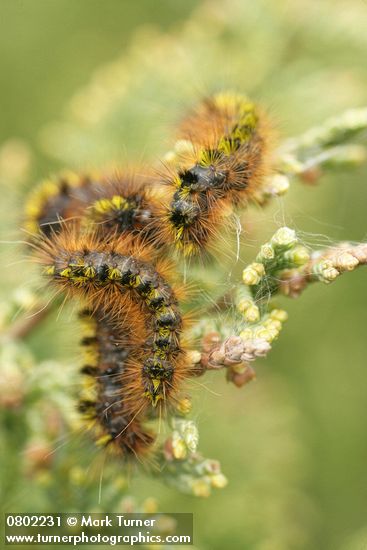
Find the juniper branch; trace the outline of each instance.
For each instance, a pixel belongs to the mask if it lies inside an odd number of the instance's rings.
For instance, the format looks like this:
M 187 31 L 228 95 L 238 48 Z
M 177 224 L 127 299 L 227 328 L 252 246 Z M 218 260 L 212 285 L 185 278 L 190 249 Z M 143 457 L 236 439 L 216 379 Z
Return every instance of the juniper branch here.
M 312 173 L 315 179 L 321 173 L 321 169 L 336 169 L 341 167 L 352 168 L 365 162 L 367 158 L 367 151 L 364 144 L 353 142 L 361 138 L 364 142 L 367 135 L 367 107 L 358 109 L 350 109 L 339 115 L 326 120 L 323 124 L 310 129 L 300 136 L 292 139 L 286 140 L 280 148 L 278 166 L 279 171 L 289 177 L 298 177 L 309 182 Z
M 259 357 L 265 357 L 270 350 L 272 344 L 278 337 L 287 315 L 286 311 L 274 308 L 273 299 L 275 295 L 282 294 L 292 297 L 298 297 L 308 284 L 315 282 L 330 283 L 343 273 L 353 271 L 358 267 L 367 264 L 367 244 L 354 244 L 343 242 L 325 249 L 311 251 L 301 243 L 295 231 L 285 226 L 278 230 L 269 241 L 261 247 L 256 259 L 243 270 L 243 284 L 238 284 L 233 299 L 234 308 L 229 308 L 229 320 L 203 320 L 196 328 L 196 335 L 201 337 L 201 355 L 197 362 L 203 373 L 209 370 L 226 368 L 227 378 L 238 386 L 242 386 L 255 378 L 255 372 L 250 363 Z

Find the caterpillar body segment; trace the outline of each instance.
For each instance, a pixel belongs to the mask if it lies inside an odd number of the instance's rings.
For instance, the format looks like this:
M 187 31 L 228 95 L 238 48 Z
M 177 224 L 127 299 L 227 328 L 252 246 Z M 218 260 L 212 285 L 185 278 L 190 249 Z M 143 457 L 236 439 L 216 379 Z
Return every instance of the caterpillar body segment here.
M 122 236 L 126 234 L 132 235 L 152 246 L 162 246 L 158 237 L 159 231 L 159 209 L 161 188 L 155 184 L 154 177 L 149 175 L 141 176 L 137 174 L 121 174 L 108 179 L 99 196 L 86 210 L 86 222 L 91 229 L 105 239 L 111 236 Z
M 41 234 L 45 235 L 49 237 L 54 233 L 59 233 L 66 221 L 71 220 L 75 225 L 75 220 L 79 218 L 84 214 L 86 206 L 95 199 L 96 189 L 101 187 L 101 178 L 97 177 L 69 172 L 42 182 L 30 195 L 25 208 L 25 228 L 29 233 L 35 237 Z

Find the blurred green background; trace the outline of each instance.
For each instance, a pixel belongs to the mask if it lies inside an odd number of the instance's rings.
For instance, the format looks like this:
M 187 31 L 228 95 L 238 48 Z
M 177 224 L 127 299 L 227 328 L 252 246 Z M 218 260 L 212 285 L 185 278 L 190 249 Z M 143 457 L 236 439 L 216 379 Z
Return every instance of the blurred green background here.
M 25 193 L 41 178 L 64 167 L 82 169 L 113 164 L 130 165 L 137 161 L 155 162 L 169 147 L 173 126 L 189 106 L 201 96 L 226 87 L 244 91 L 266 107 L 281 138 L 294 135 L 347 108 L 366 105 L 367 65 L 367 3 L 363 0 L 255 0 L 199 1 L 55 0 L 1 0 L 0 45 L 1 80 L 0 175 L 2 214 L 1 240 L 18 240 Z M 294 301 L 280 300 L 289 313 L 289 321 L 269 357 L 257 367 L 258 380 L 240 390 L 224 383 L 221 375 L 209 376 L 203 387 L 193 389 L 198 404 L 195 415 L 201 430 L 201 451 L 220 460 L 229 481 L 228 487 L 203 500 L 185 496 L 143 476 L 137 476 L 125 490 L 139 502 L 154 495 L 162 511 L 193 511 L 197 548 L 215 550 L 225 548 L 260 550 L 315 549 L 361 550 L 367 547 L 367 398 L 366 339 L 367 314 L 364 270 L 345 276 L 329 287 L 315 285 Z M 24 471 L 25 437 L 34 437 L 53 389 L 69 383 L 68 371 L 60 373 L 48 362 L 41 372 L 56 380 L 45 388 L 30 367 L 28 384 L 44 388 L 34 391 L 28 405 L 4 406 L 1 453 L 4 495 L 3 504 L 6 511 L 64 509 L 60 511 L 99 509 L 97 485 L 61 492 L 56 487 L 64 482 L 66 456 L 70 468 L 86 459 L 82 443 L 68 441 L 52 466 L 52 485 L 44 472 Z M 255 250 L 283 222 L 301 231 L 306 243 L 324 245 L 328 238 L 362 241 L 366 238 L 367 168 L 322 177 L 319 187 L 294 184 L 287 196 L 261 211 L 254 209 L 244 215 L 243 258 L 251 260 Z M 28 359 L 28 349 L 6 349 L 2 356 L 2 369 L 9 362 L 70 361 L 71 353 L 77 359 L 76 340 L 68 312 L 38 328 L 26 343 L 36 359 Z M 2 291 L 5 303 L 11 290 L 38 280 L 28 263 L 14 263 L 24 254 L 18 244 L 3 245 Z M 28 418 L 35 418 L 31 428 L 24 428 Z M 8 386 L 2 381 L 0 388 L 5 394 Z

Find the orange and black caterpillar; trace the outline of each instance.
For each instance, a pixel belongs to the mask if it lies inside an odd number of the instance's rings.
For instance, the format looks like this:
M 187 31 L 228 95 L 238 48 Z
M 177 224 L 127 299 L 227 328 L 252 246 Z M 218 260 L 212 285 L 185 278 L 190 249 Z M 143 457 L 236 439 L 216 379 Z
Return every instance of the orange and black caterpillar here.
M 217 95 L 204 101 L 184 121 L 179 132 L 176 150 L 171 156 L 174 161 L 174 168 L 165 175 L 165 182 L 168 187 L 167 196 L 173 195 L 165 208 L 164 239 L 172 239 L 176 247 L 188 256 L 204 252 L 218 233 L 232 207 L 243 206 L 252 196 L 266 170 L 266 162 L 268 143 L 268 134 L 264 120 L 256 106 L 246 98 L 240 95 L 226 93 Z
M 148 452 L 156 437 L 145 427 L 143 416 L 129 413 L 129 396 L 125 389 L 124 383 L 128 367 L 128 360 L 134 352 L 134 334 L 123 332 L 119 326 L 101 312 L 83 309 L 79 314 L 83 329 L 83 337 L 81 343 L 85 352 L 86 362 L 80 370 L 86 379 L 84 391 L 79 401 L 79 410 L 85 419 L 88 425 L 95 433 L 97 444 L 112 448 L 125 457 L 140 456 Z
M 167 265 L 154 259 L 150 262 L 132 253 L 133 246 L 130 240 L 114 239 L 104 245 L 92 235 L 83 235 L 81 239 L 66 232 L 55 236 L 53 240 L 44 240 L 41 245 L 41 260 L 45 267 L 45 273 L 66 290 L 72 290 L 93 306 L 100 306 L 115 319 L 122 319 L 128 315 L 132 306 L 138 305 L 140 316 L 144 316 L 146 337 L 141 345 L 140 368 L 135 374 L 135 379 L 139 379 L 141 384 L 134 392 L 131 386 L 132 406 L 141 405 L 141 397 L 143 393 L 154 406 L 162 399 L 168 399 L 176 383 L 176 379 L 185 369 L 185 355 L 181 345 L 182 317 L 175 294 L 165 277 L 158 270 L 164 271 Z
M 80 176 L 72 183 L 61 180 L 33 195 L 28 206 L 28 230 L 35 236 L 40 251 L 39 258 L 50 281 L 71 294 L 76 294 L 87 304 L 88 314 L 95 327 L 94 335 L 84 338 L 84 348 L 90 353 L 94 350 L 94 364 L 85 364 L 83 372 L 93 380 L 94 399 L 82 399 L 80 408 L 94 420 L 105 442 L 114 441 L 124 455 L 143 453 L 151 444 L 154 437 L 143 429 L 145 420 L 157 405 L 162 412 L 174 403 L 182 382 L 193 374 L 183 342 L 184 325 L 179 303 L 180 293 L 165 260 L 175 250 L 178 256 L 200 255 L 206 252 L 233 208 L 244 206 L 255 194 L 267 169 L 268 133 L 266 122 L 256 106 L 245 97 L 237 94 L 224 93 L 205 100 L 182 124 L 174 152 L 167 156 L 167 165 L 163 172 L 139 169 L 139 173 L 118 174 L 93 177 Z M 117 349 L 108 347 L 112 340 Z

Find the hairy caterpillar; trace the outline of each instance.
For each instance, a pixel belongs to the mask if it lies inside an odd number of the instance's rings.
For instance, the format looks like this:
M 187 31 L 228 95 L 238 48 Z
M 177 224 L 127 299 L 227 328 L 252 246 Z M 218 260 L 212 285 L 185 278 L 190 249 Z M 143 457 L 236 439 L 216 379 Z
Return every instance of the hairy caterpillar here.
M 96 307 L 102 306 L 114 319 L 119 319 L 128 314 L 132 304 L 137 304 L 144 315 L 147 335 L 141 350 L 141 366 L 140 373 L 135 373 L 142 383 L 140 388 L 130 387 L 132 408 L 140 401 L 141 389 L 154 406 L 161 399 L 167 399 L 174 385 L 174 381 L 185 373 L 185 357 L 180 342 L 183 321 L 175 294 L 166 279 L 168 264 L 154 260 L 149 263 L 150 251 L 135 249 L 130 239 L 119 239 L 103 244 L 92 235 L 84 235 L 81 239 L 68 230 L 55 236 L 53 240 L 44 240 L 40 245 L 42 252 L 41 260 L 45 267 L 45 273 L 57 284 L 78 294 L 90 304 Z
M 83 393 L 79 408 L 92 424 L 100 442 L 110 443 L 125 455 L 143 454 L 151 445 L 155 437 L 144 428 L 144 423 L 155 407 L 164 410 L 175 401 L 182 382 L 194 373 L 189 363 L 183 340 L 185 326 L 179 303 L 182 294 L 172 280 L 172 269 L 166 260 L 173 248 L 185 257 L 206 252 L 231 208 L 245 205 L 257 189 L 266 170 L 268 135 L 261 113 L 246 97 L 226 92 L 207 99 L 182 123 L 175 148 L 163 175 L 148 169 L 143 176 L 138 173 L 104 175 L 94 178 L 85 176 L 61 177 L 57 182 L 49 182 L 32 196 L 27 208 L 27 229 L 38 236 L 39 259 L 50 282 L 70 294 L 80 297 L 87 307 L 82 316 L 83 325 L 89 329 L 82 342 L 87 358 L 82 373 L 90 380 L 89 389 Z
M 82 368 L 81 372 L 87 379 L 84 390 L 79 401 L 79 410 L 83 415 L 88 425 L 95 433 L 97 444 L 110 447 L 125 457 L 141 455 L 148 451 L 155 439 L 152 433 L 144 427 L 142 415 L 132 415 L 127 406 L 129 395 L 122 381 L 126 373 L 128 359 L 134 352 L 134 335 L 126 331 L 100 312 L 84 309 L 79 314 L 83 329 L 82 345 L 88 362 Z
M 43 235 L 38 241 L 43 263 L 53 261 L 56 265 L 47 265 L 45 271 L 63 285 L 66 281 L 90 302 L 90 311 L 82 315 L 84 330 L 82 344 L 87 358 L 81 373 L 89 377 L 88 392 L 84 392 L 79 404 L 79 410 L 95 434 L 98 443 L 106 445 L 124 456 L 141 455 L 150 448 L 154 440 L 153 434 L 143 428 L 148 399 L 155 406 L 164 398 L 165 405 L 175 399 L 174 393 L 180 379 L 185 377 L 186 363 L 179 343 L 182 321 L 174 295 L 162 275 L 167 273 L 167 264 L 163 261 L 158 262 L 160 274 L 154 268 L 157 262 L 147 243 L 151 240 L 147 232 L 142 239 L 144 220 L 150 221 L 147 198 L 148 192 L 142 180 L 117 177 L 113 180 L 93 182 L 88 180 L 87 192 L 81 197 L 64 189 L 64 184 L 54 185 L 51 204 L 43 184 L 37 196 L 43 200 L 42 209 L 35 210 L 39 217 L 33 219 L 33 231 Z M 85 217 L 66 225 L 61 221 L 66 212 L 77 215 L 84 206 Z M 130 295 L 121 296 L 121 287 L 131 290 Z M 52 223 L 42 224 L 47 213 Z M 86 328 L 94 327 L 91 334 L 85 334 Z M 55 205 L 59 205 L 61 211 L 55 211 Z M 110 242 L 110 247 L 100 244 Z M 126 239 L 120 239 L 125 232 Z M 82 260 L 87 260 L 89 250 L 89 263 Z
M 244 205 L 252 195 L 265 171 L 265 161 L 267 154 L 268 143 L 266 127 L 257 107 L 245 97 L 230 93 L 223 93 L 208 99 L 201 104 L 184 121 L 179 132 L 175 151 L 171 155 L 174 169 L 166 171 L 165 182 L 169 190 L 170 202 L 164 207 L 163 240 L 172 239 L 177 249 L 187 256 L 203 252 L 211 241 L 218 233 L 228 212 L 232 207 Z

